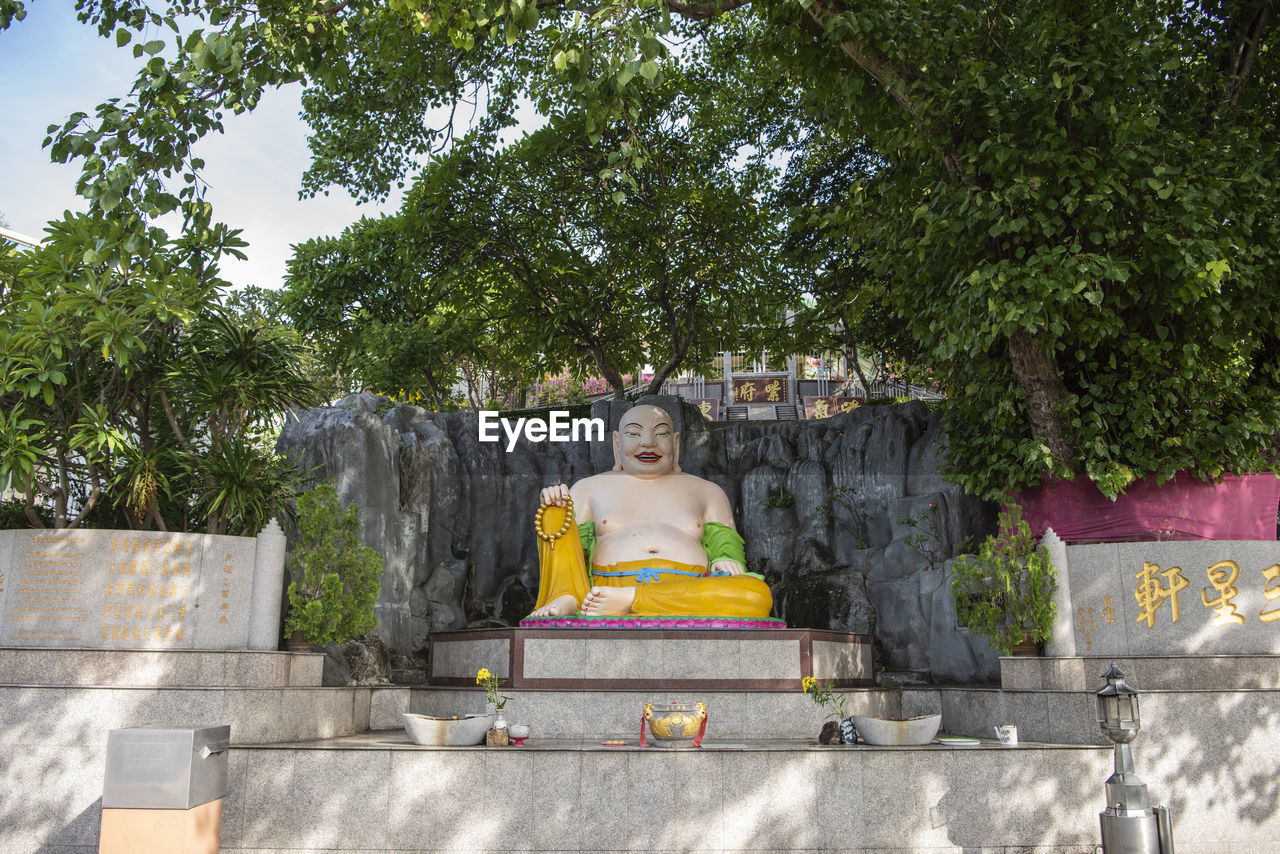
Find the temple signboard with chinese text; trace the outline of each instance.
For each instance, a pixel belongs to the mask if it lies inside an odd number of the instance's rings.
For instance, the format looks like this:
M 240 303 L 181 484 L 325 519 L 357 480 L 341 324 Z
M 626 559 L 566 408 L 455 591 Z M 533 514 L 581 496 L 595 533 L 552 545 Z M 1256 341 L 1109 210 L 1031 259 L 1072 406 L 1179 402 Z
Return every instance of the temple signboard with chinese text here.
M 258 580 L 261 602 L 255 601 L 254 579 L 280 572 L 279 567 L 258 569 L 259 546 L 256 538 L 176 533 L 74 529 L 0 531 L 0 646 L 147 649 L 235 649 L 266 648 L 269 620 L 278 622 L 279 581 Z M 275 615 L 265 614 L 274 598 Z M 250 647 L 250 633 L 259 638 Z
M 1073 545 L 1065 546 L 1072 631 L 1077 655 L 1280 654 L 1280 543 L 1269 541 L 1198 541 Z
M 830 396 L 807 396 L 803 396 L 804 416 L 806 420 L 820 419 L 851 411 L 862 404 L 862 399 L 852 397 Z
M 733 400 L 734 405 L 759 404 L 769 403 L 776 404 L 789 402 L 788 391 L 788 378 L 784 376 L 759 376 L 750 378 L 736 377 L 732 380 Z
M 710 421 L 715 421 L 719 419 L 719 414 L 720 400 L 713 398 L 684 398 L 685 402 L 693 405 L 698 408 L 703 417 Z

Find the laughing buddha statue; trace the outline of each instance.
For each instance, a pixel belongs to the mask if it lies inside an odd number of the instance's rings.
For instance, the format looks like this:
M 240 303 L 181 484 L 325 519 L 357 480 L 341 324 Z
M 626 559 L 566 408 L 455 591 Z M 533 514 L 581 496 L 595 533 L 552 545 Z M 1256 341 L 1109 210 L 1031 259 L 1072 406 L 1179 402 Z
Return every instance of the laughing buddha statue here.
M 541 577 L 537 605 L 530 617 L 668 616 L 768 619 L 772 604 L 771 592 L 761 577 L 746 572 L 743 541 L 735 529 L 729 500 L 720 486 L 679 469 L 679 434 L 674 431 L 672 417 L 659 406 L 638 405 L 625 412 L 613 437 L 614 469 L 579 481 L 571 489 L 563 484 L 542 489 L 537 520 Z

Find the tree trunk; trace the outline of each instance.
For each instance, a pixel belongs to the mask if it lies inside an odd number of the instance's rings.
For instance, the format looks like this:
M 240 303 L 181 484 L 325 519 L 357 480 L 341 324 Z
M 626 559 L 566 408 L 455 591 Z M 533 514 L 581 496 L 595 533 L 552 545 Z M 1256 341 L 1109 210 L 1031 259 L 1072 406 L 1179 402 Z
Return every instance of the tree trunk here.
M 603 346 L 593 343 L 588 350 L 604 378 L 609 382 L 615 393 L 615 399 L 621 400 L 625 399 L 625 383 L 619 370 L 606 355 Z
M 1046 346 L 1026 330 L 1020 330 L 1009 338 L 1009 349 L 1012 369 L 1015 379 L 1027 398 L 1029 420 L 1033 436 L 1044 443 L 1059 465 L 1070 468 L 1075 457 L 1063 435 L 1063 422 L 1061 411 L 1068 394 L 1055 361 Z

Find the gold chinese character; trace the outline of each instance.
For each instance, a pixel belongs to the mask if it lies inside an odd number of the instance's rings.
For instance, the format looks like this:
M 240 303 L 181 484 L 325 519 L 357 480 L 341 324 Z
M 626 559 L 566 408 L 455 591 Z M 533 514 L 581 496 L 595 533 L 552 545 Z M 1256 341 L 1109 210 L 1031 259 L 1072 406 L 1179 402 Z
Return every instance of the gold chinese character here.
M 710 419 L 712 418 L 711 409 L 711 401 L 701 401 L 699 404 L 699 408 L 701 413 L 705 418 Z
M 1202 589 L 1202 601 L 1205 606 L 1215 609 L 1214 625 L 1245 624 L 1245 618 L 1239 614 L 1231 600 L 1239 593 L 1234 585 L 1239 573 L 1239 566 L 1235 561 L 1223 560 L 1212 565 L 1207 571 L 1210 582 L 1220 595 L 1212 601 L 1207 596 L 1208 588 Z
M 1108 594 L 1104 596 L 1103 605 L 1103 615 L 1108 623 L 1116 623 L 1115 612 L 1114 599 L 1112 595 Z
M 1134 596 L 1142 610 L 1135 622 L 1146 622 L 1149 628 L 1154 627 L 1158 609 L 1167 599 L 1170 603 L 1172 623 L 1178 622 L 1180 615 L 1178 592 L 1190 585 L 1182 575 L 1180 567 L 1175 566 L 1161 572 L 1159 565 L 1144 562 L 1143 570 L 1134 577 L 1140 580 L 1134 590 Z M 1156 574 L 1163 575 L 1169 586 L 1162 585 Z
M 781 382 L 776 379 L 765 385 L 766 399 L 771 402 L 776 402 L 780 400 Z
M 824 399 L 815 400 L 814 409 L 815 418 L 825 418 L 829 416 L 828 407 L 828 402 Z
M 1266 602 L 1270 603 L 1280 599 L 1280 564 L 1263 569 L 1263 574 L 1268 583 L 1264 587 L 1264 595 Z M 1264 604 L 1263 608 L 1259 613 L 1259 618 L 1264 622 L 1274 622 L 1280 619 L 1280 607 L 1273 607 L 1268 611 L 1268 605 Z
M 855 400 L 848 400 L 840 403 L 840 410 L 842 413 L 849 412 L 858 407 L 859 403 Z
M 752 401 L 755 399 L 756 391 L 754 382 L 744 382 L 737 389 L 737 399 L 740 401 Z
M 1094 621 L 1093 610 L 1090 606 L 1087 611 L 1083 606 L 1078 608 L 1077 612 L 1078 620 L 1078 630 L 1085 636 L 1086 642 L 1086 651 L 1092 651 L 1092 640 L 1096 627 Z

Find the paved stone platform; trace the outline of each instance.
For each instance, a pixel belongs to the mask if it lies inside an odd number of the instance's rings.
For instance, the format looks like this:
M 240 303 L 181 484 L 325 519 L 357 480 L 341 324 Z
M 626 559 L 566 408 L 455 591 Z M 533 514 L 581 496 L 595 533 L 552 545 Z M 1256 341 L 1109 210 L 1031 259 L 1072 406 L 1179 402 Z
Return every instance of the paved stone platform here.
M 230 780 L 221 842 L 226 854 L 371 854 L 438 851 L 840 851 L 866 854 L 1083 854 L 1093 851 L 1112 755 L 1093 719 L 1094 660 L 1010 662 L 1003 688 L 916 686 L 844 689 L 850 712 L 900 716 L 941 712 L 944 732 L 981 738 L 979 747 L 826 747 L 813 744 L 823 712 L 798 690 L 726 690 L 705 685 L 688 691 L 620 688 L 511 689 L 508 717 L 534 727 L 527 748 L 428 748 L 412 744 L 397 723 L 403 710 L 447 714 L 479 708 L 484 695 L 475 685 L 379 688 L 0 685 L 0 852 L 7 854 L 85 854 L 96 850 L 106 737 L 114 727 L 231 723 Z M 1143 730 L 1134 746 L 1137 769 L 1157 802 L 1171 806 L 1178 854 L 1280 853 L 1280 689 L 1266 688 L 1271 661 L 1192 657 L 1137 657 L 1130 662 L 1142 700 Z M 706 747 L 699 751 L 638 748 L 639 718 L 644 701 L 701 699 L 710 707 Z M 1016 749 L 996 745 L 989 728 L 997 723 L 1015 723 L 1023 741 Z M 621 749 L 602 745 L 610 737 L 627 742 Z
M 232 752 L 230 809 L 224 814 L 222 851 L 237 854 L 304 850 L 332 852 L 629 851 L 826 851 L 940 854 L 1005 851 L 1083 854 L 1096 842 L 1096 816 L 1111 755 L 1106 749 L 1039 745 L 1004 748 L 989 742 L 978 748 L 915 748 L 819 747 L 802 740 L 763 740 L 699 750 L 641 749 L 634 741 L 619 749 L 580 739 L 536 740 L 525 748 L 425 748 L 410 744 L 401 732 L 372 734 L 311 745 L 260 746 Z

